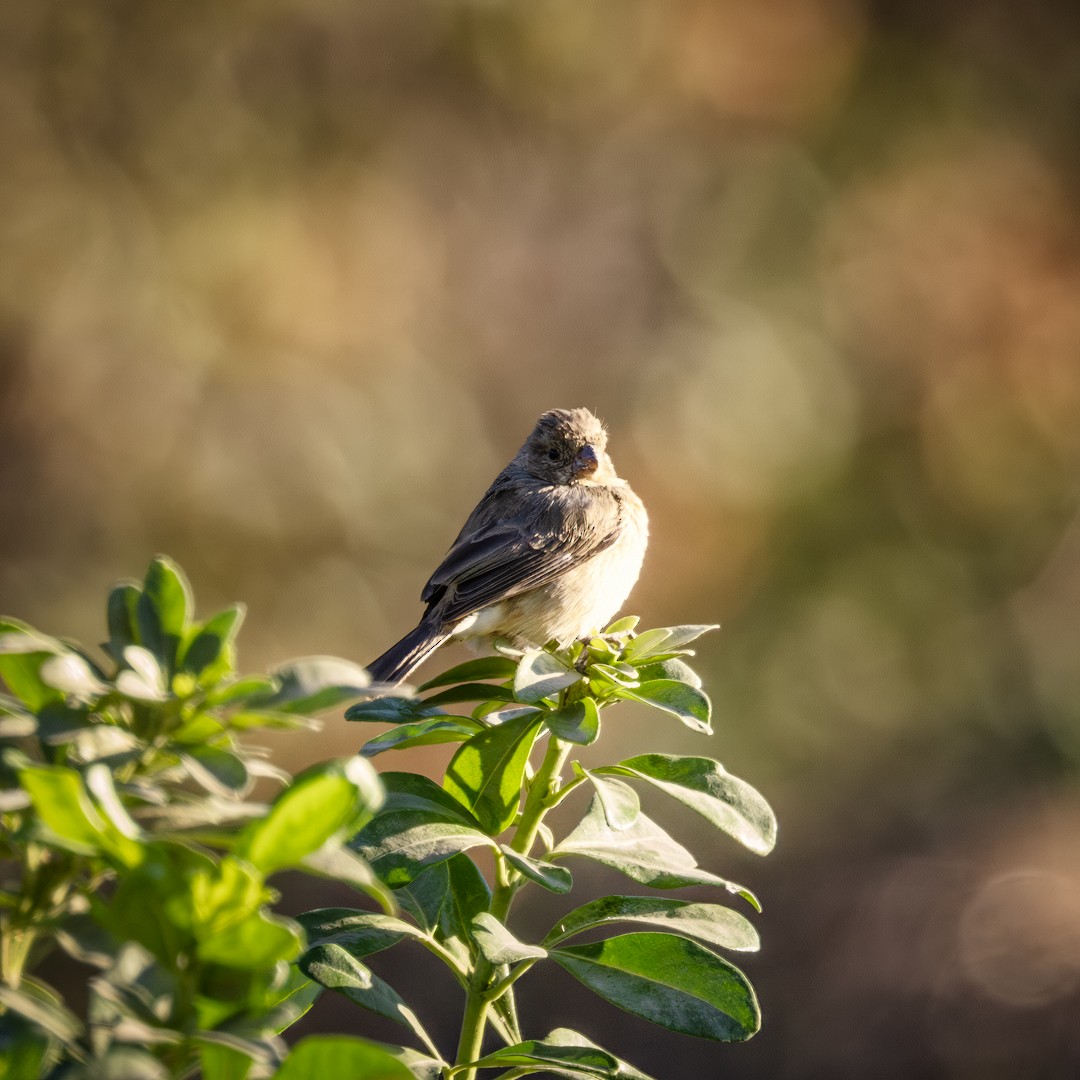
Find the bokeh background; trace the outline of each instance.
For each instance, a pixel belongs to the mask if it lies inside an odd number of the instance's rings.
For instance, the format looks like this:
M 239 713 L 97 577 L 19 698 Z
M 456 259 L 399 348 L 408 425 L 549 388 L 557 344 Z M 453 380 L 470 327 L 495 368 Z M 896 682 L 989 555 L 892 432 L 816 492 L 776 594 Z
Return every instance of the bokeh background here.
M 766 1025 L 749 1045 L 730 1048 L 669 1035 L 591 998 L 559 971 L 522 982 L 532 1035 L 570 1022 L 660 1078 L 1058 1078 L 1080 1072 L 1080 520 L 1080 11 L 1074 3 L 991 0 L 667 0 L 136 2 L 9 0 L 0 7 L 0 608 L 58 634 L 99 641 L 105 588 L 165 550 L 190 572 L 203 611 L 239 598 L 250 605 L 240 657 L 250 671 L 308 652 L 370 659 L 414 623 L 420 587 L 481 492 L 546 407 L 589 405 L 608 421 L 614 460 L 651 509 L 654 542 L 631 607 L 648 624 L 721 621 L 698 655 L 717 713 L 712 742 L 628 709 L 604 734 L 608 755 L 654 750 L 714 755 L 769 796 L 782 821 L 778 850 L 761 861 L 654 801 L 648 806 L 715 870 L 748 883 L 763 897 L 763 951 L 743 963 L 761 993 Z M 450 1042 L 452 993 L 407 954 L 381 970 L 402 989 L 438 987 L 419 1011 Z M 354 749 L 365 734 L 331 717 L 322 736 L 290 736 L 276 750 L 290 767 Z M 323 1008 L 304 1030 L 365 1028 L 363 1013 Z M 442 753 L 399 762 L 438 771 Z M 522 931 L 548 917 L 526 906 Z

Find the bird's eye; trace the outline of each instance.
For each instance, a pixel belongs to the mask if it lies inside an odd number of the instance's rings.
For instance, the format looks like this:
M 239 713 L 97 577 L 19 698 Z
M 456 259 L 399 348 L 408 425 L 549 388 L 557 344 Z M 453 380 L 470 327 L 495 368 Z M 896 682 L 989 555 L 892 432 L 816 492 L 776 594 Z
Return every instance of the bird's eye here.
M 558 449 L 553 448 L 548 451 L 547 456 L 548 460 L 554 462 L 559 460 L 560 455 Z

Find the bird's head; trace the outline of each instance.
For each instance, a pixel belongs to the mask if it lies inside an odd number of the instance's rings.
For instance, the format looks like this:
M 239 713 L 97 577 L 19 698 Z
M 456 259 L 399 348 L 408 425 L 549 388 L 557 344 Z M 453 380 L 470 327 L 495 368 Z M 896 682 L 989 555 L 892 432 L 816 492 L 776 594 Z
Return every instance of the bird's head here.
M 606 453 L 607 435 L 602 423 L 587 408 L 550 410 L 541 416 L 521 452 L 526 470 L 537 478 L 553 484 L 569 484 L 587 482 L 606 483 L 616 479 L 615 471 Z

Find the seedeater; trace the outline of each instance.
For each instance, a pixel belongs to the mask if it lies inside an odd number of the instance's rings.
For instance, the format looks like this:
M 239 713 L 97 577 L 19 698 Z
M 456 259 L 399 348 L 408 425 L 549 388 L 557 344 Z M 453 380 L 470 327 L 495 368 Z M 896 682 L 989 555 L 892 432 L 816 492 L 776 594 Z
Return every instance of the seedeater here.
M 540 646 L 554 639 L 563 644 L 601 630 L 624 603 L 639 575 L 648 541 L 648 517 L 641 501 L 617 474 L 606 452 L 607 434 L 601 422 L 586 408 L 545 411 L 520 450 L 487 490 L 421 594 L 428 607 L 416 628 L 367 666 L 373 680 L 393 685 L 407 678 L 435 649 L 450 639 L 498 638 L 520 646 Z

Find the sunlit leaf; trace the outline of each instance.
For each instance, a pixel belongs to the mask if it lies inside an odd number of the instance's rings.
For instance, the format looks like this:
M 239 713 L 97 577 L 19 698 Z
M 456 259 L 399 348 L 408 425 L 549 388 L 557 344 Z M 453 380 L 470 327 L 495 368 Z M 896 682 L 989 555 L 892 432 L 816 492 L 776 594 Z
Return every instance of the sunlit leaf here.
M 178 646 L 192 613 L 193 603 L 190 585 L 180 568 L 167 556 L 157 556 L 150 563 L 141 592 L 135 604 L 135 619 L 141 644 L 153 654 L 167 670 L 172 670 Z
M 514 680 L 514 694 L 518 700 L 527 703 L 534 703 L 574 684 L 582 679 L 581 673 L 568 667 L 560 658 L 544 650 L 530 650 L 524 654 L 516 669 Z
M 777 832 L 776 818 L 767 802 L 751 785 L 727 772 L 719 762 L 706 757 L 647 754 L 625 760 L 618 766 L 604 768 L 598 771 L 634 777 L 649 782 L 691 808 L 712 823 L 758 854 L 767 854 L 775 844 Z
M 143 850 L 139 843 L 123 833 L 102 815 L 91 800 L 81 777 L 75 770 L 59 766 L 32 765 L 19 769 L 20 782 L 30 797 L 41 823 L 46 826 L 59 845 L 78 854 L 104 854 L 128 866 L 135 866 L 142 860 Z
M 299 1041 L 274 1076 L 274 1080 L 335 1080 L 349 1078 L 368 1080 L 415 1080 L 414 1074 L 402 1063 L 394 1058 L 382 1047 L 355 1037 L 340 1035 L 311 1035 Z
M 529 1040 L 505 1047 L 485 1056 L 473 1064 L 480 1069 L 501 1068 L 508 1070 L 504 1075 L 508 1077 L 534 1072 L 591 1080 L 652 1080 L 648 1076 L 572 1029 L 554 1029 L 544 1040 Z
M 266 697 L 253 699 L 251 704 L 258 708 L 300 713 L 315 713 L 334 707 L 363 694 L 372 681 L 363 667 L 343 659 L 326 656 L 310 656 L 289 661 L 274 669 L 271 673 L 278 684 L 278 689 Z
M 620 922 L 642 923 L 728 949 L 740 951 L 756 951 L 759 947 L 758 933 L 745 917 L 729 908 L 720 905 L 660 897 L 624 896 L 605 896 L 574 910 L 561 918 L 543 940 L 544 946 L 551 947 L 578 933 Z
M 61 998 L 53 989 L 33 978 L 23 978 L 18 989 L 0 981 L 0 1004 L 28 1020 L 62 1043 L 69 1045 L 74 1044 L 83 1031 L 83 1025 L 77 1016 L 68 1009 Z
M 309 950 L 300 961 L 301 968 L 308 976 L 329 989 L 337 990 L 354 1002 L 369 1010 L 411 1029 L 431 1051 L 437 1053 L 429 1037 L 413 1011 L 393 989 L 365 965 L 336 944 L 325 944 Z
M 517 813 L 523 782 L 524 771 L 540 721 L 539 714 L 527 714 L 473 736 L 456 752 L 448 766 L 443 787 L 475 815 L 481 826 L 491 835 L 497 835 L 510 825 Z
M 333 943 L 339 945 L 355 957 L 363 957 L 393 946 L 405 936 L 416 938 L 423 937 L 422 931 L 406 921 L 380 913 L 347 908 L 324 908 L 307 911 L 296 919 L 306 931 L 309 946 Z
M 243 760 L 237 755 L 227 750 L 205 744 L 185 748 L 178 756 L 193 779 L 209 791 L 218 795 L 242 795 L 250 791 L 253 781 Z
M 717 624 L 699 624 L 651 629 L 643 632 L 628 642 L 624 650 L 626 659 L 636 663 L 648 657 L 681 649 L 706 633 L 720 628 Z
M 148 649 L 133 645 L 125 648 L 122 656 L 128 667 L 117 675 L 115 685 L 122 694 L 137 701 L 156 702 L 164 701 L 167 697 L 165 675 L 157 659 Z
M 413 722 L 430 717 L 443 715 L 438 708 L 430 707 L 420 699 L 397 696 L 389 696 L 376 698 L 354 704 L 344 714 L 345 720 L 352 721 L 398 723 Z
M 589 696 L 562 708 L 544 712 L 544 723 L 556 738 L 579 745 L 589 745 L 597 740 L 600 732 L 600 717 L 595 701 Z
M 557 894 L 564 894 L 570 891 L 573 881 L 571 871 L 552 863 L 523 855 L 506 845 L 501 845 L 500 850 L 509 863 L 528 879 Z
M 455 666 L 421 685 L 418 689 L 422 692 L 443 686 L 489 680 L 507 680 L 514 674 L 517 666 L 513 660 L 503 656 L 489 656 L 476 658 Z
M 366 761 L 356 756 L 316 765 L 302 773 L 275 799 L 264 819 L 248 823 L 238 839 L 234 852 L 268 874 L 288 866 L 296 866 L 330 839 L 348 830 L 353 831 L 383 803 L 384 794 L 376 773 Z
M 691 685 L 671 679 L 658 679 L 643 683 L 635 689 L 619 690 L 618 696 L 644 703 L 677 716 L 687 727 L 704 734 L 711 734 L 711 704 L 704 692 Z
M 613 831 L 622 831 L 632 826 L 640 813 L 640 801 L 635 791 L 627 784 L 602 777 L 593 772 L 581 769 L 593 786 L 607 824 Z
M 648 932 L 627 934 L 581 945 L 552 949 L 549 955 L 592 990 L 619 1007 L 673 1031 L 715 1040 L 737 1041 L 749 1038 L 760 1028 L 760 1011 L 752 987 L 739 969 L 695 941 L 669 934 Z
M 751 899 L 752 895 L 742 887 L 726 881 L 698 867 L 693 855 L 644 814 L 640 813 L 631 826 L 619 831 L 609 827 L 600 799 L 594 796 L 586 816 L 573 832 L 561 842 L 552 854 L 552 858 L 573 855 L 587 857 L 616 869 L 637 881 L 655 888 L 667 889 L 693 885 L 715 885 Z
M 258 910 L 239 922 L 215 933 L 201 936 L 197 945 L 197 954 L 201 960 L 244 970 L 261 971 L 271 968 L 276 962 L 294 960 L 300 953 L 304 942 L 293 921 Z
M 514 701 L 513 692 L 505 687 L 493 683 L 479 682 L 470 682 L 445 689 L 425 699 L 425 705 L 432 708 L 472 701 L 485 702 Z
M 234 604 L 215 615 L 205 623 L 183 651 L 179 666 L 181 670 L 198 676 L 214 664 L 227 669 L 230 664 L 220 665 L 223 656 L 234 640 L 243 621 L 246 609 L 243 604 Z M 220 674 L 226 674 L 223 669 Z
M 462 742 L 483 730 L 483 725 L 469 717 L 433 717 L 413 723 L 403 724 L 384 733 L 365 743 L 360 751 L 363 756 L 371 757 L 391 749 L 405 749 L 418 746 Z
M 488 912 L 482 912 L 474 917 L 472 925 L 473 936 L 483 956 L 494 965 L 509 964 L 526 959 L 543 959 L 547 954 L 543 948 L 529 945 L 518 940 L 501 922 Z

